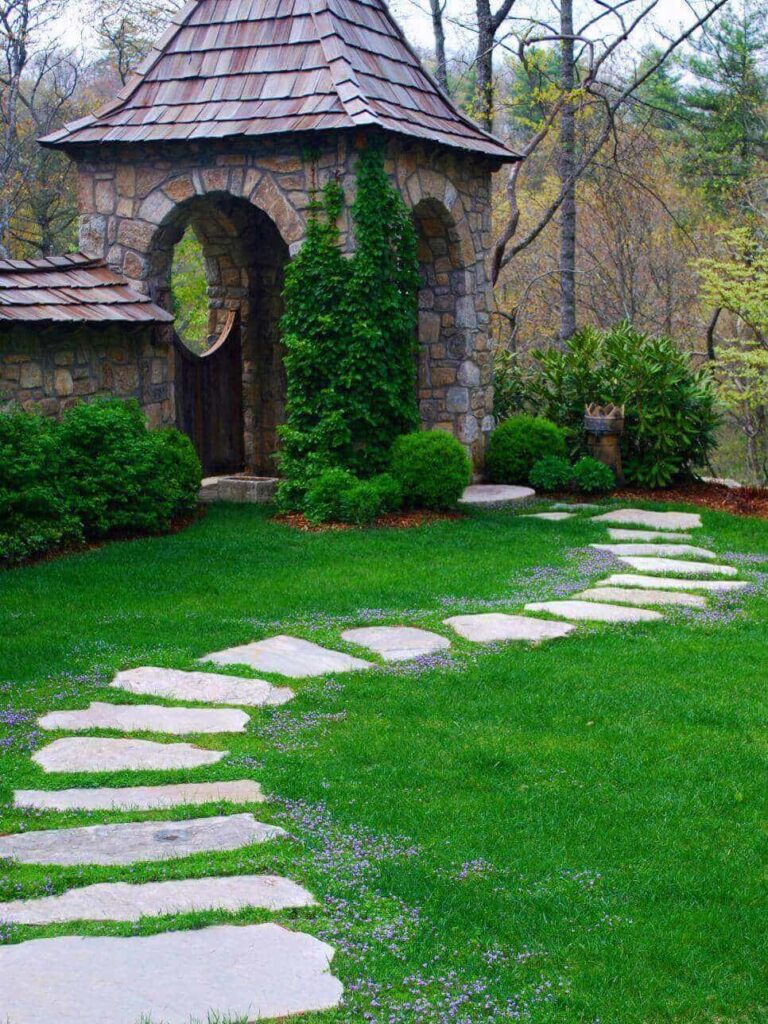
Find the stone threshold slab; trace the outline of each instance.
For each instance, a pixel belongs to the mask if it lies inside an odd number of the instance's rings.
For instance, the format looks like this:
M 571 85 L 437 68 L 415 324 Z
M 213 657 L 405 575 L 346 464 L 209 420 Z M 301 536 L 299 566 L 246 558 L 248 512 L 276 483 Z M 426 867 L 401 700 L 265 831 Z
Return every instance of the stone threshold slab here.
M 720 564 L 669 558 L 620 556 L 618 560 L 641 573 L 665 573 L 681 575 L 714 575 L 735 576 L 739 573 L 735 567 Z
M 326 648 L 306 640 L 285 635 L 278 635 L 260 641 L 210 653 L 199 659 L 201 663 L 210 662 L 221 665 L 245 665 L 256 671 L 273 673 L 294 678 L 303 678 L 334 673 L 369 669 L 373 667 L 371 663 L 344 653 Z
M 234 709 L 207 709 L 166 707 L 161 705 L 126 705 L 92 702 L 88 709 L 52 712 L 38 719 L 39 726 L 46 731 L 69 731 L 73 732 L 99 729 L 126 732 L 153 732 L 172 735 L 238 733 L 245 730 L 251 718 L 244 712 Z
M 11 924 L 40 925 L 78 921 L 137 921 L 144 917 L 154 917 L 197 912 L 217 911 L 235 912 L 245 908 L 258 908 L 272 911 L 312 906 L 315 902 L 310 892 L 288 879 L 272 875 L 224 876 L 133 884 L 124 882 L 95 884 L 71 890 L 59 895 L 0 903 L 0 921 Z
M 535 492 L 532 488 L 514 485 L 476 484 L 466 488 L 459 503 L 468 506 L 496 506 L 520 504 L 530 502 L 535 496 Z
M 132 1024 L 150 1020 L 155 1024 L 188 1024 L 192 1021 L 260 1021 L 331 1009 L 339 1004 L 344 986 L 329 972 L 334 948 L 310 936 L 271 923 L 246 926 L 221 926 L 134 937 L 59 937 L 0 947 L 0 990 L 3 994 L 2 1016 L 13 1024 Z
M 378 654 L 387 662 L 399 662 L 429 655 L 444 650 L 450 649 L 451 644 L 448 639 L 433 632 L 413 627 L 403 626 L 356 627 L 345 631 L 341 634 L 345 641 L 368 648 Z
M 443 621 L 465 639 L 478 643 L 511 642 L 517 641 L 537 644 L 546 640 L 561 638 L 573 631 L 573 625 L 543 620 L 521 615 L 511 615 L 503 613 L 481 613 L 483 614 L 454 616 Z
M 283 829 L 257 821 L 250 813 L 236 815 L 172 821 L 147 821 L 28 832 L 0 837 L 0 856 L 20 863 L 67 866 L 84 864 L 108 866 L 171 860 L 203 852 L 218 852 L 238 849 L 287 835 Z
M 222 803 L 243 804 L 264 802 L 265 798 L 259 783 L 249 780 L 113 788 L 109 787 L 93 788 L 76 788 L 60 790 L 20 790 L 13 795 L 15 807 L 64 811 L 75 810 L 94 811 L 98 810 L 115 811 L 168 809 L 175 807 Z
M 660 590 L 681 590 L 685 591 L 700 590 L 707 592 L 722 593 L 737 591 L 748 587 L 750 583 L 743 581 L 701 580 L 633 574 L 614 574 L 604 580 L 598 582 L 597 586 L 650 588 Z
M 574 595 L 574 599 L 609 603 L 613 602 L 638 606 L 652 605 L 667 606 L 678 606 L 700 608 L 705 608 L 707 603 L 706 598 L 691 594 L 669 591 L 663 591 L 648 589 L 637 589 L 606 586 L 596 587 Z
M 294 697 L 293 691 L 286 687 L 275 687 L 267 681 L 199 671 L 185 671 L 145 666 L 120 672 L 110 684 L 114 688 L 136 694 L 153 696 L 166 699 L 209 704 L 220 704 L 252 707 L 282 705 Z
M 661 614 L 654 611 L 637 608 L 628 608 L 617 605 L 593 603 L 589 601 L 575 600 L 565 600 L 563 601 L 539 602 L 526 605 L 526 610 L 534 612 L 545 612 L 565 618 L 580 621 L 595 621 L 600 622 L 629 623 L 657 621 L 663 618 Z
M 160 743 L 145 740 L 84 737 L 72 737 L 57 740 L 40 749 L 33 755 L 32 760 L 47 773 L 74 772 L 106 772 L 128 770 L 177 770 L 212 765 L 223 759 L 229 752 L 206 750 L 187 743 Z

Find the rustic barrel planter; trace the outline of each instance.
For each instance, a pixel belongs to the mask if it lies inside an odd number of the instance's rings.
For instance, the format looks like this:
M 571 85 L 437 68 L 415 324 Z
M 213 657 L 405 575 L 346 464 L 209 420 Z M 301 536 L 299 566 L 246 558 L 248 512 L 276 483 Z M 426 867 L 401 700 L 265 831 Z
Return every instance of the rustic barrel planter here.
M 624 429 L 624 408 L 610 404 L 604 407 L 594 403 L 585 407 L 584 426 L 587 437 L 587 443 L 591 456 L 609 466 L 614 472 L 619 483 L 624 481 L 620 444 L 620 439 Z

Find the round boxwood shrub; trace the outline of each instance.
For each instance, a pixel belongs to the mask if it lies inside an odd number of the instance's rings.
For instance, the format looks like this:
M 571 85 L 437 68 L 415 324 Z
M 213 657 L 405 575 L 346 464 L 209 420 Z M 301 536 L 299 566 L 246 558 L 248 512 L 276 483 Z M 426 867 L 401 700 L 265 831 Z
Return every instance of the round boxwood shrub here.
M 407 506 L 437 510 L 454 509 L 471 479 L 471 463 L 465 450 L 458 440 L 448 433 L 436 430 L 406 434 L 397 439 L 392 448 L 390 462 L 391 473 L 401 487 L 403 501 Z
M 538 490 L 549 491 L 558 491 L 566 489 L 573 483 L 573 468 L 567 459 L 557 456 L 548 456 L 535 463 L 530 472 L 529 479 L 531 486 Z
M 311 482 L 304 497 L 303 508 L 308 520 L 315 525 L 327 522 L 336 522 L 365 525 L 373 522 L 380 516 L 400 507 L 401 495 L 399 484 L 391 475 L 383 474 L 367 479 L 360 479 L 342 467 L 331 467 L 319 472 Z
M 491 434 L 486 455 L 486 466 L 489 477 L 494 482 L 508 484 L 529 484 L 532 467 L 544 457 L 566 458 L 567 454 L 564 432 L 553 423 L 546 419 L 519 414 L 501 423 Z
M 576 486 L 580 491 L 587 493 L 607 492 L 613 490 L 616 484 L 616 478 L 612 469 L 605 464 L 591 457 L 587 456 L 579 460 L 573 468 L 573 479 Z

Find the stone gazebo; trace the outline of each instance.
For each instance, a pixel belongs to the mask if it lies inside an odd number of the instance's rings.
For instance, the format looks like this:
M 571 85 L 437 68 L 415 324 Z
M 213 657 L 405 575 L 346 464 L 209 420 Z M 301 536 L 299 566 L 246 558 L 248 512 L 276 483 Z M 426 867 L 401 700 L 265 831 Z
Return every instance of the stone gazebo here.
M 131 292 L 144 294 L 160 310 L 171 310 L 170 274 L 173 249 L 191 224 L 204 252 L 209 293 L 211 353 L 201 358 L 184 351 L 169 328 L 153 328 L 167 345 L 169 399 L 161 416 L 194 436 L 208 472 L 271 472 L 283 410 L 285 385 L 278 331 L 284 266 L 303 240 L 311 194 L 333 175 L 353 195 L 355 155 L 373 133 L 386 142 L 387 170 L 411 208 L 419 231 L 421 268 L 419 397 L 423 425 L 454 431 L 479 463 L 492 420 L 491 291 L 487 266 L 491 220 L 491 173 L 516 156 L 458 111 L 423 68 L 382 0 L 195 0 L 183 10 L 115 101 L 41 141 L 66 151 L 78 167 L 81 253 L 120 275 Z M 341 225 L 345 246 L 352 246 L 348 224 Z

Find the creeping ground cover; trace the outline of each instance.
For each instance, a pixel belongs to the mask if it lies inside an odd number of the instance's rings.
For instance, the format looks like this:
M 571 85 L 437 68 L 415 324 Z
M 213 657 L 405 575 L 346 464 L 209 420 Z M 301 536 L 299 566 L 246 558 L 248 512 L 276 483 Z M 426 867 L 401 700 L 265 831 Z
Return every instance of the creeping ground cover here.
M 129 541 L 0 574 L 0 834 L 127 821 L 213 817 L 242 811 L 285 829 L 290 836 L 236 850 L 124 867 L 59 867 L 2 862 L 0 901 L 40 897 L 95 883 L 268 873 L 289 878 L 314 894 L 317 905 L 278 911 L 201 912 L 122 923 L 75 922 L 34 927 L 0 923 L 0 945 L 53 935 L 141 935 L 220 924 L 270 921 L 318 937 L 337 950 L 331 967 L 346 989 L 340 1007 L 301 1018 L 313 1024 L 500 1024 L 511 1020 L 543 1024 L 758 1024 L 768 1017 L 765 977 L 766 666 L 768 658 L 768 522 L 704 511 L 695 539 L 751 583 L 745 591 L 709 600 L 706 609 L 665 608 L 663 620 L 626 624 L 581 624 L 570 636 L 542 644 L 474 644 L 453 633 L 443 619 L 475 612 L 520 612 L 526 604 L 567 597 L 627 568 L 590 544 L 606 542 L 606 529 L 584 513 L 557 522 L 525 517 L 530 511 L 483 511 L 409 530 L 294 531 L 250 506 L 212 506 L 206 517 L 179 535 Z M 145 665 L 194 670 L 202 654 L 285 633 L 375 662 L 374 669 L 287 680 L 297 697 L 280 707 L 250 708 L 246 732 L 181 736 L 199 748 L 227 753 L 215 764 L 188 770 L 45 774 L 30 756 L 68 732 L 43 732 L 37 717 L 98 702 L 117 704 L 175 703 L 109 688 L 115 672 Z M 268 802 L 125 812 L 21 811 L 11 804 L 15 790 L 246 780 L 260 782 Z M 450 638 L 451 647 L 413 661 L 390 665 L 340 637 L 353 626 L 408 623 Z M 217 666 L 217 672 L 287 684 L 285 677 Z M 136 738 L 173 743 L 179 736 L 135 733 Z

